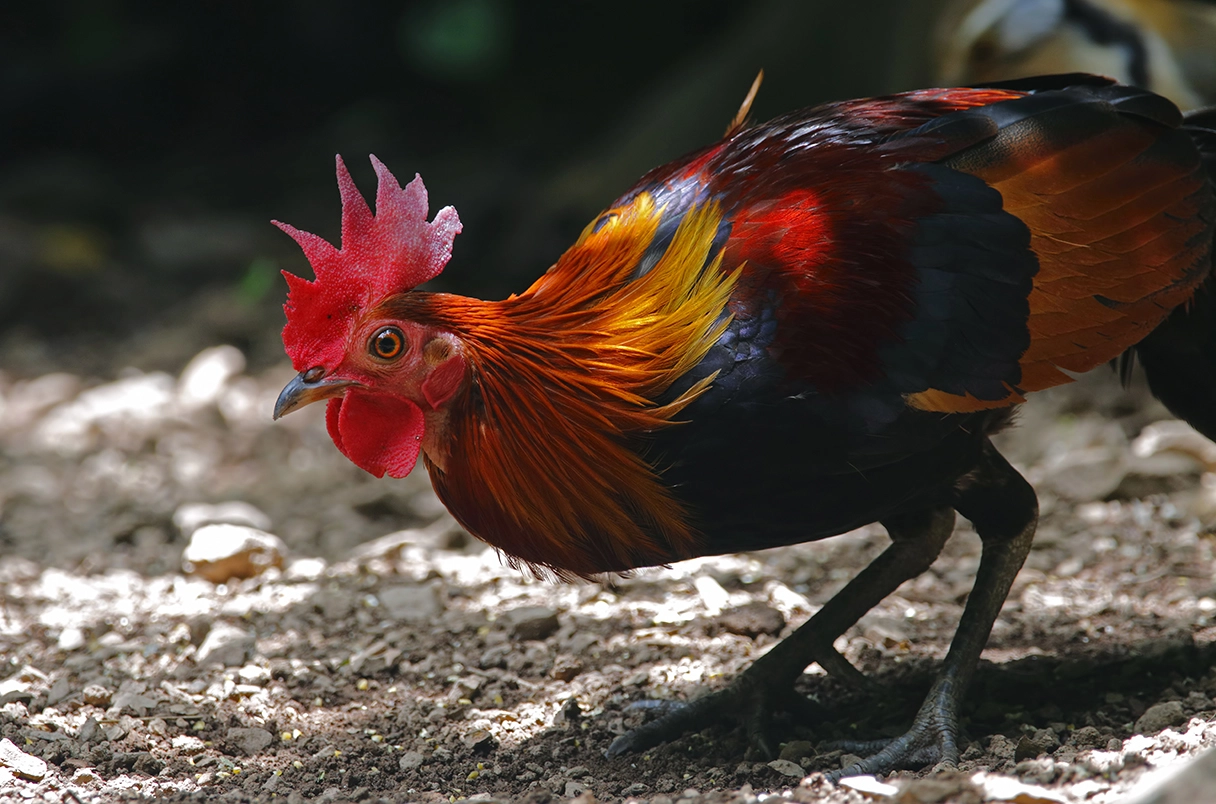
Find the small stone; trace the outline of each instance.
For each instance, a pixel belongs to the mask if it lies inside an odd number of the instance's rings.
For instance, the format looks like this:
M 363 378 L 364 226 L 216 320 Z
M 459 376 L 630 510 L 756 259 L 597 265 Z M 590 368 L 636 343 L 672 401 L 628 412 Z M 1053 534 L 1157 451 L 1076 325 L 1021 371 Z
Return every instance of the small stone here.
M 111 690 L 99 684 L 88 684 L 82 691 L 82 697 L 85 703 L 91 705 L 104 708 L 109 706 L 113 694 Z
M 709 615 L 715 616 L 721 613 L 729 603 L 729 594 L 713 576 L 703 575 L 694 579 L 694 585 Z
M 26 664 L 14 674 L 0 682 L 0 707 L 6 707 L 10 704 L 21 704 L 27 707 L 38 692 L 43 691 L 49 687 L 49 677 L 44 673 Z
M 227 741 L 233 746 L 250 756 L 254 755 L 268 747 L 274 741 L 272 733 L 264 729 L 251 727 L 234 727 L 227 730 L 226 737 Z
M 966 776 L 955 771 L 948 771 L 945 775 L 911 779 L 903 785 L 900 791 L 900 802 L 916 802 L 916 804 L 978 804 L 984 800 L 974 782 Z
M 565 783 L 564 793 L 565 797 L 569 799 L 577 798 L 587 791 L 587 787 L 583 783 L 576 781 L 569 781 Z
M 34 698 L 34 693 L 29 690 L 11 690 L 0 695 L 0 707 L 5 707 L 9 704 L 20 704 L 24 706 L 28 706 Z
M 339 589 L 327 589 L 318 590 L 311 598 L 311 602 L 327 621 L 338 621 L 350 615 L 355 610 L 355 601 L 350 593 Z
M 75 651 L 85 646 L 86 640 L 84 633 L 80 628 L 74 626 L 70 626 L 65 628 L 60 634 L 57 641 L 57 647 L 60 651 L 67 652 Z
M 268 532 L 272 524 L 270 517 L 253 505 L 242 501 L 228 501 L 214 504 L 204 503 L 188 503 L 178 506 L 172 517 L 173 523 L 187 539 L 202 526 L 213 524 L 229 524 L 246 526 Z
M 1216 473 L 1208 472 L 1202 475 L 1199 485 L 1192 494 L 1181 496 L 1180 505 L 1190 514 L 1198 518 L 1205 531 L 1210 531 L 1216 524 Z M 1200 610 L 1212 610 L 1212 602 L 1204 603 L 1204 600 L 1212 601 L 1210 597 L 1200 598 Z
M 30 380 L 18 382 L 6 388 L 3 424 L 10 433 L 29 426 L 50 409 L 75 397 L 80 390 L 81 380 L 76 376 L 64 373 L 50 373 Z
M 1135 723 L 1135 730 L 1140 733 L 1156 733 L 1166 728 L 1180 725 L 1188 721 L 1181 701 L 1168 701 L 1151 706 Z
M 569 682 L 583 672 L 584 666 L 582 662 L 576 658 L 565 655 L 561 655 L 555 660 L 553 668 L 551 672 L 552 677 L 559 680 Z
M 1023 735 L 1019 740 L 1015 748 L 1014 757 L 1015 762 L 1019 762 L 1037 757 L 1043 751 L 1042 747 L 1029 736 Z
M 1033 742 L 1038 746 L 1041 753 L 1049 753 L 1060 747 L 1061 743 L 1057 734 L 1053 729 L 1036 729 L 1032 737 Z
M 1018 763 L 1015 768 L 1015 772 L 1024 782 L 1032 784 L 1049 784 L 1059 778 L 1060 772 L 1053 759 L 1046 757 L 1025 760 Z
M 974 741 L 969 743 L 960 756 L 960 760 L 965 762 L 975 760 L 984 756 L 984 751 L 980 744 Z
M 128 680 L 123 682 L 119 689 L 112 699 L 111 704 L 107 710 L 107 716 L 115 717 L 128 710 L 137 716 L 142 717 L 159 704 L 161 698 L 154 693 L 145 696 L 148 687 L 145 683 L 132 680 Z
M 788 777 L 801 778 L 806 775 L 804 769 L 798 764 L 789 760 L 781 759 L 777 759 L 767 763 L 768 766 L 780 774 Z
M 414 770 L 422 766 L 426 760 L 422 753 L 415 751 L 404 752 L 398 759 L 399 770 L 408 771 Z
M 816 756 L 816 751 L 812 743 L 806 740 L 794 740 L 783 745 L 779 754 L 779 759 L 788 760 L 796 762 Z
M 190 735 L 179 735 L 172 738 L 171 743 L 172 747 L 183 754 L 189 756 L 200 754 L 205 750 L 205 742 L 200 738 Z
M 1047 485 L 1060 496 L 1070 500 L 1086 501 L 1104 498 L 1118 488 L 1127 473 L 1126 461 L 1121 448 L 1106 443 L 1059 452 L 1043 461 L 1042 468 Z
M 752 602 L 724 613 L 718 620 L 719 624 L 728 632 L 754 639 L 761 634 L 776 635 L 785 627 L 785 616 L 778 610 L 760 602 Z
M 462 739 L 463 744 L 475 754 L 487 754 L 497 747 L 498 743 L 489 730 L 485 729 L 477 729 L 465 735 Z
M 248 684 L 263 685 L 269 682 L 271 678 L 271 669 L 258 665 L 249 664 L 242 667 L 238 672 L 238 677 L 244 682 Z
M 187 363 L 178 380 L 177 392 L 180 403 L 187 409 L 196 409 L 216 402 L 229 381 L 245 369 L 246 361 L 242 352 L 231 345 L 221 345 L 204 349 Z
M 244 665 L 255 649 L 256 643 L 254 635 L 236 627 L 223 623 L 215 623 L 200 646 L 196 655 L 196 660 L 199 665 L 210 664 L 219 664 L 226 667 L 235 667 Z
M 506 659 L 512 652 L 512 648 L 508 645 L 496 645 L 487 649 L 481 656 L 478 661 L 478 666 L 482 669 L 502 668 L 506 666 Z
M 525 606 L 512 609 L 503 614 L 500 619 L 514 637 L 521 640 L 543 640 L 554 633 L 559 627 L 557 613 L 550 608 L 538 606 Z
M 284 579 L 291 581 L 316 581 L 326 572 L 327 564 L 323 558 L 298 558 L 291 561 L 287 566 L 284 572 Z
M 575 697 L 569 697 L 562 705 L 554 717 L 553 722 L 555 726 L 564 725 L 576 725 L 582 718 L 582 711 Z
M 57 406 L 43 417 L 33 429 L 32 436 L 38 446 L 60 452 L 63 456 L 79 456 L 95 447 L 104 432 L 123 433 L 128 439 L 137 433 L 149 432 L 159 427 L 174 411 L 173 379 L 161 371 L 147 374 L 136 374 L 86 390 L 73 400 Z
M 71 694 L 72 690 L 71 684 L 66 676 L 64 676 L 55 681 L 47 692 L 47 706 L 54 706 L 65 699 Z
M 19 777 L 34 781 L 41 781 L 46 775 L 49 769 L 46 761 L 23 751 L 8 738 L 0 739 L 0 766 L 6 767 Z
M 999 759 L 1010 760 L 1014 759 L 1016 752 L 1016 745 L 1008 738 L 1003 735 L 997 734 L 991 737 L 988 751 Z
M 847 769 L 852 766 L 860 763 L 864 761 L 863 757 L 858 755 L 846 752 L 839 757 L 839 764 L 841 769 Z
M 48 675 L 35 667 L 27 664 L 22 666 L 17 672 L 0 683 L 0 692 L 6 692 L 13 689 L 28 690 L 35 686 L 44 688 L 51 682 Z
M 855 791 L 866 797 L 879 799 L 892 798 L 900 791 L 898 787 L 878 781 L 875 776 L 862 776 L 846 777 L 837 784 L 841 787 Z
M 1213 708 L 1213 703 L 1211 699 L 1201 691 L 1197 690 L 1193 690 L 1188 695 L 1184 703 L 1188 710 L 1193 712 L 1197 712 Z
M 1055 791 L 1033 785 L 1026 784 L 1016 779 L 996 774 L 978 773 L 971 780 L 974 786 L 979 788 L 983 801 L 1000 802 L 1016 802 L 1020 804 L 1066 804 L 1070 799 Z
M 112 760 L 116 767 L 131 770 L 151 776 L 157 776 L 165 765 L 162 761 L 158 760 L 148 751 L 127 752 L 115 753 Z
M 85 743 L 102 740 L 104 737 L 99 723 L 94 717 L 90 716 L 82 725 L 78 733 L 78 740 Z
M 1141 458 L 1156 456 L 1165 453 L 1175 453 L 1191 457 L 1210 469 L 1216 469 L 1216 446 L 1186 423 L 1178 420 L 1167 420 L 1154 423 L 1145 427 L 1131 445 L 1131 453 L 1135 456 Z
M 71 779 L 72 783 L 76 785 L 86 785 L 101 782 L 101 778 L 97 774 L 94 768 L 86 768 L 77 768 Z
M 183 570 L 188 574 L 196 575 L 216 584 L 226 583 L 232 580 L 255 577 L 271 567 L 281 568 L 286 547 L 278 537 L 255 528 L 231 524 L 213 524 L 200 527 L 194 532 L 182 558 Z
M 1106 744 L 1106 738 L 1094 726 L 1084 726 L 1073 731 L 1068 740 L 1069 744 L 1079 749 L 1092 749 L 1102 747 Z
M 636 782 L 629 785 L 622 790 L 622 794 L 626 797 L 637 796 L 639 797 L 644 794 L 649 790 L 649 786 L 642 782 Z
M 409 622 L 419 623 L 432 622 L 439 617 L 443 610 L 435 588 L 429 585 L 396 584 L 382 588 L 377 594 L 378 599 L 389 615 L 394 619 Z

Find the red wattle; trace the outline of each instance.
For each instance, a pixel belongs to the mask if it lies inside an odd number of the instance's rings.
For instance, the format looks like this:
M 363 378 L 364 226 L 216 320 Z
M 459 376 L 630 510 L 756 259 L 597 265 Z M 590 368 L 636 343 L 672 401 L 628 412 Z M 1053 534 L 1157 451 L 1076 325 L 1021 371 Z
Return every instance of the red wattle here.
M 424 417 L 420 408 L 412 402 L 400 397 L 351 389 L 340 399 L 332 399 L 327 406 L 327 428 L 336 447 L 357 466 L 377 477 L 403 478 L 411 472 L 416 464 L 424 431 Z
M 339 420 L 343 397 L 336 397 L 331 399 L 327 402 L 326 413 L 326 422 L 327 430 L 336 447 L 344 454 L 346 453 L 342 440 L 339 425 Z

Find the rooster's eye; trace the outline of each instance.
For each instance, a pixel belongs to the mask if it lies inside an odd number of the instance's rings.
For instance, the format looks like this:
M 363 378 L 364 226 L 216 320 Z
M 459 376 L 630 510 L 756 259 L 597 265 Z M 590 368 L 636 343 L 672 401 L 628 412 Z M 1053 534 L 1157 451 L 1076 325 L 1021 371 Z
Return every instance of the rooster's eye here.
M 369 343 L 369 351 L 371 355 L 382 360 L 393 360 L 400 356 L 405 349 L 405 339 L 403 333 L 395 327 L 384 327 L 376 332 L 372 337 Z

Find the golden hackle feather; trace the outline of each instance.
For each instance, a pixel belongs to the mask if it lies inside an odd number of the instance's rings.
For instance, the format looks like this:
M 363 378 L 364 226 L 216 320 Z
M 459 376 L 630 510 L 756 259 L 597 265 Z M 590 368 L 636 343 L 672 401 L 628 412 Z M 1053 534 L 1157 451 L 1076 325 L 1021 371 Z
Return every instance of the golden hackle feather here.
M 507 553 L 511 561 L 578 577 L 694 556 L 698 536 L 685 511 L 659 479 L 645 451 L 646 435 L 676 423 L 677 413 L 707 387 L 712 376 L 664 405 L 655 401 L 702 359 L 730 322 L 725 307 L 738 274 L 721 272 L 721 255 L 710 253 L 722 215 L 714 203 L 687 212 L 662 258 L 643 277 L 631 278 L 656 233 L 662 212 L 645 193 L 627 207 L 608 212 L 527 291 L 500 302 L 412 293 L 405 315 L 449 329 L 462 340 L 471 375 L 471 391 L 452 408 L 448 426 L 451 455 L 444 469 L 428 463 L 438 494 L 469 530 Z

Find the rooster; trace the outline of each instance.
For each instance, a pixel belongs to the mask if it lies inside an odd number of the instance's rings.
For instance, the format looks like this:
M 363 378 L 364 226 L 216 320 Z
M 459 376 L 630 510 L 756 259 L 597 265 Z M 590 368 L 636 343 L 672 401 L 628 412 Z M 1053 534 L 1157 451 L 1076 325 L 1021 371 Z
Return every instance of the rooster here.
M 773 713 L 815 714 L 793 685 L 810 662 L 849 676 L 860 675 L 831 645 L 871 607 L 933 563 L 960 513 L 972 522 L 984 546 L 975 584 L 939 675 L 908 731 L 842 774 L 876 773 L 927 761 L 958 761 L 960 700 L 1036 529 L 1036 493 L 990 443 L 1028 393 L 1068 382 L 1078 373 L 1135 353 L 1156 396 L 1209 437 L 1216 436 L 1216 279 L 1209 279 L 1216 214 L 1216 112 L 1182 116 L 1172 103 L 1145 90 L 1072 74 L 977 88 L 933 89 L 825 105 L 746 125 L 747 102 L 723 139 L 646 175 L 592 222 L 552 267 L 524 292 L 496 302 L 414 289 L 443 270 L 462 224 L 450 206 L 428 220 L 428 197 L 420 177 L 403 187 L 373 156 L 379 183 L 373 215 L 339 157 L 336 173 L 342 202 L 341 248 L 279 222 L 312 262 L 314 282 L 290 275 L 283 342 L 299 374 L 281 391 L 275 417 L 322 399 L 333 443 L 356 465 L 377 476 L 405 477 L 421 456 L 439 496 L 461 524 L 520 566 L 568 578 L 826 538 L 879 521 L 892 545 L 808 621 L 725 688 L 673 709 L 613 741 L 609 756 L 638 751 L 727 717 L 741 721 L 758 751 L 774 755 Z

